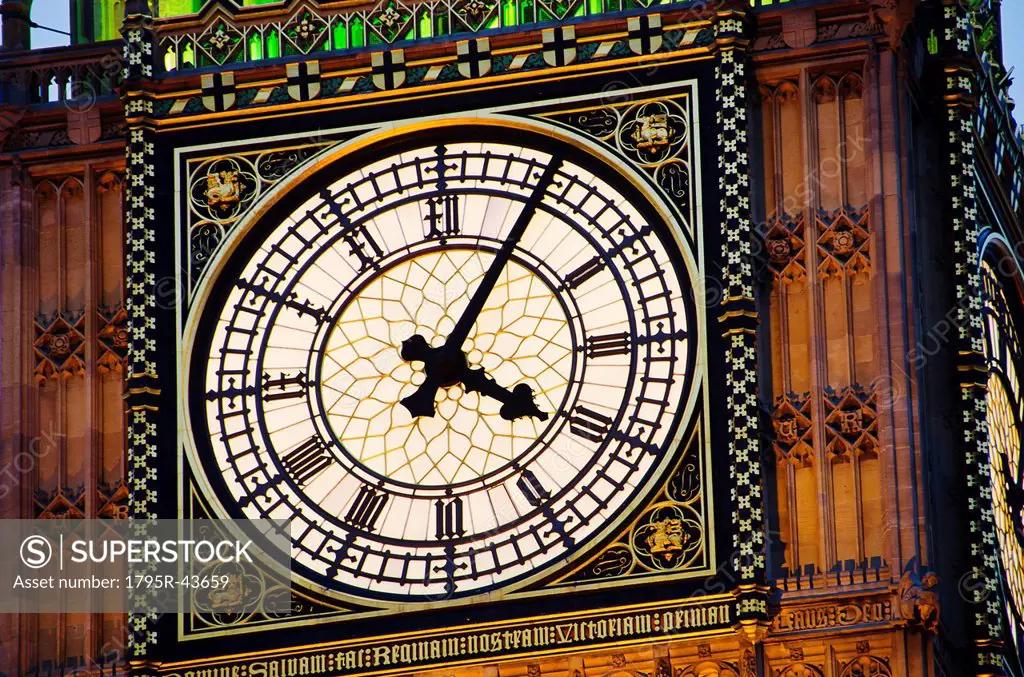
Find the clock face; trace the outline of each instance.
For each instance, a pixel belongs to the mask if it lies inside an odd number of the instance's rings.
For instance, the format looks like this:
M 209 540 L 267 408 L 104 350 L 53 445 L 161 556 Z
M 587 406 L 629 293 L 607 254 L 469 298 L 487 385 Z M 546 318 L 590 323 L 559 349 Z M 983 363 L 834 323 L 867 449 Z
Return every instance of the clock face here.
M 985 289 L 986 355 L 990 372 L 987 396 L 991 480 L 994 517 L 1007 598 L 1010 605 L 1008 612 L 1012 631 L 1015 637 L 1024 612 L 1024 485 L 1022 449 L 1022 417 L 1024 413 L 1019 369 L 1021 365 L 1018 336 L 1005 292 L 992 269 L 986 264 L 982 266 Z
M 534 135 L 491 128 L 484 142 L 465 131 L 461 137 L 407 139 L 403 144 L 345 157 L 345 169 L 292 187 L 290 215 L 256 223 L 218 268 L 190 346 L 189 403 L 196 458 L 226 513 L 241 517 L 289 520 L 294 575 L 326 591 L 373 602 L 413 603 L 472 596 L 528 581 L 594 546 L 651 492 L 676 450 L 681 427 L 692 409 L 697 325 L 688 250 L 631 183 L 596 158 Z

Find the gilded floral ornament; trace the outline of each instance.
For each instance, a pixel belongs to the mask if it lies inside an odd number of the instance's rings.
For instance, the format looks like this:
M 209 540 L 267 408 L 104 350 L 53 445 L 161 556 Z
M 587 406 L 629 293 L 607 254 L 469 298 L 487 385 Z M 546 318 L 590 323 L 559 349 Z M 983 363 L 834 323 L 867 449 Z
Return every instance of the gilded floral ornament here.
M 641 565 L 652 570 L 670 570 L 684 567 L 691 556 L 699 552 L 700 537 L 702 533 L 699 522 L 683 506 L 660 506 L 649 513 L 644 523 L 633 531 L 633 546 Z
M 232 222 L 239 217 L 258 195 L 258 181 L 255 168 L 249 160 L 239 157 L 221 157 L 202 164 L 192 172 L 190 183 L 191 207 L 203 218 L 220 224 Z
M 224 211 L 229 209 L 240 201 L 241 189 L 237 171 L 230 170 L 207 174 L 207 186 L 205 195 L 208 206 L 212 209 Z
M 325 35 L 327 28 L 326 22 L 321 18 L 307 9 L 294 17 L 283 29 L 283 33 L 296 49 L 306 55 L 318 47 Z
M 214 23 L 199 37 L 198 45 L 214 63 L 221 65 L 233 61 L 242 42 L 242 34 L 229 23 L 222 20 Z
M 394 0 L 388 0 L 378 5 L 376 9 L 371 11 L 367 18 L 367 25 L 373 28 L 387 44 L 393 42 L 407 32 L 414 14 L 404 5 Z
M 619 149 L 643 166 L 654 167 L 680 155 L 690 139 L 686 113 L 678 103 L 670 100 L 643 103 L 628 108 L 623 115 L 617 139 Z
M 454 4 L 454 14 L 471 30 L 478 30 L 486 21 L 490 19 L 497 7 L 497 2 L 485 0 L 460 0 Z

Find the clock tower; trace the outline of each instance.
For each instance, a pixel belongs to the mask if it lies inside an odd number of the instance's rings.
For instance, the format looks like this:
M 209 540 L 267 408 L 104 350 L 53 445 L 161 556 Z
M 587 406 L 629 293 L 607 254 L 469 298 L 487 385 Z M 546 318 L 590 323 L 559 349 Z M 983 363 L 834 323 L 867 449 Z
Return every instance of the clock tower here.
M 888 677 L 919 675 L 1024 675 L 1024 496 L 1020 194 L 1024 163 L 1001 58 L 999 4 L 994 0 L 723 0 L 675 3 L 628 0 L 482 0 L 73 2 L 73 47 L 27 50 L 30 3 L 4 0 L 0 84 L 0 345 L 0 515 L 7 518 L 268 520 L 290 544 L 290 570 L 259 566 L 244 583 L 271 603 L 230 611 L 214 597 L 182 614 L 77 612 L 0 617 L 0 675 L 560 677 Z

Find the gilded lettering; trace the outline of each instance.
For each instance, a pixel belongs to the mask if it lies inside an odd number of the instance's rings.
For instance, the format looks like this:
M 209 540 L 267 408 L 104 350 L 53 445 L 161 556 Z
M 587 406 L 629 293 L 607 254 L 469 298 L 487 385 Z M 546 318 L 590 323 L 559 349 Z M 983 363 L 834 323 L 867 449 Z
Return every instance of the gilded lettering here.
M 838 624 L 845 625 L 851 625 L 861 621 L 862 611 L 857 605 L 848 604 L 850 605 L 842 605 L 836 609 L 836 616 Z
M 558 643 L 567 643 L 573 640 L 572 633 L 574 629 L 571 624 L 561 624 L 556 627 L 558 635 Z

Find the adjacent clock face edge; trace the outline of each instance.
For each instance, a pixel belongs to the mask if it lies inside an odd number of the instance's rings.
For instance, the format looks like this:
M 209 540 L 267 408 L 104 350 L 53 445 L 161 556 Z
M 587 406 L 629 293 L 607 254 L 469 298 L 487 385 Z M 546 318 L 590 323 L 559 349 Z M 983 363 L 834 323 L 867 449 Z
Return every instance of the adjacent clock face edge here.
M 692 416 L 699 397 L 707 397 L 706 389 L 703 385 L 705 363 L 704 354 L 704 314 L 698 310 L 690 313 L 689 319 L 693 336 L 689 350 L 694 359 L 690 360 L 691 369 L 695 370 L 689 392 L 684 394 L 684 409 L 674 418 L 677 424 L 667 445 L 676 450 Z M 186 449 L 203 490 L 215 496 L 206 474 L 206 465 L 198 461 L 198 452 L 193 443 L 190 405 L 184 400 L 183 405 L 186 419 L 183 424 L 188 434 L 184 435 Z M 676 243 L 683 266 L 689 278 L 685 283 L 692 284 L 697 279 L 695 255 L 678 230 L 678 226 L 673 218 L 663 218 Z M 202 314 L 198 309 L 189 318 L 184 340 L 185 372 L 182 380 L 186 382 L 181 391 L 183 400 L 187 399 L 189 375 L 198 316 Z M 564 561 L 571 562 L 590 553 L 590 544 L 603 541 L 613 529 L 621 528 L 621 524 L 610 524 L 598 533 L 587 538 L 588 546 L 572 551 Z M 664 453 L 658 467 L 651 471 L 649 485 L 656 484 L 674 460 L 671 453 Z M 205 282 L 193 308 L 202 309 L 216 282 L 216 276 L 211 275 Z M 541 572 L 515 580 L 515 587 L 520 587 L 533 580 L 550 575 L 554 569 L 546 565 Z M 650 491 L 638 491 L 625 509 L 627 513 L 632 513 Z M 225 247 L 211 269 L 221 270 L 233 247 Z M 395 605 L 405 608 L 420 606 L 420 602 L 393 601 Z M 506 588 L 495 591 L 479 593 L 485 597 L 505 594 Z M 603 171 L 620 175 L 626 172 L 603 166 Z M 326 588 L 322 592 L 344 598 L 348 596 Z M 703 463 L 705 476 L 702 480 L 706 487 L 710 467 Z M 233 235 L 232 242 L 237 243 L 245 237 L 243 233 Z M 588 161 L 609 163 L 607 158 L 595 158 L 591 156 Z M 364 597 L 353 597 L 353 601 L 363 604 L 368 603 Z M 218 499 L 214 503 L 218 512 L 225 512 Z M 302 189 L 303 183 L 296 180 L 290 184 Z M 389 605 L 386 601 L 374 600 L 372 604 Z M 480 598 L 475 596 L 459 600 L 467 602 Z M 710 504 L 707 508 L 709 530 L 711 510 Z M 662 205 L 661 216 L 666 217 L 668 213 Z M 636 189 L 638 181 L 632 181 Z M 646 197 L 652 197 L 642 189 Z M 431 606 L 430 601 L 422 605 Z M 544 130 L 548 135 L 552 130 Z M 656 203 L 652 211 L 659 207 Z
M 1024 489 L 1020 466 L 1024 459 L 1024 432 L 1022 428 L 1022 409 L 1021 356 L 1010 345 L 1017 340 L 1020 325 L 1010 306 L 1016 299 L 1009 298 L 1004 282 L 987 261 L 983 261 L 981 269 L 986 301 L 984 309 L 985 355 L 990 372 L 986 397 L 989 438 L 989 456 L 991 488 L 1000 565 L 1003 575 L 1008 619 L 1012 636 L 1019 642 L 1021 636 L 1020 623 L 1024 621 L 1024 573 L 1020 570 L 1024 559 L 1024 542 L 1021 535 L 1021 524 L 1024 520 Z

